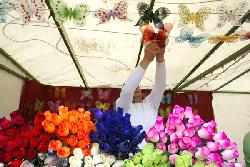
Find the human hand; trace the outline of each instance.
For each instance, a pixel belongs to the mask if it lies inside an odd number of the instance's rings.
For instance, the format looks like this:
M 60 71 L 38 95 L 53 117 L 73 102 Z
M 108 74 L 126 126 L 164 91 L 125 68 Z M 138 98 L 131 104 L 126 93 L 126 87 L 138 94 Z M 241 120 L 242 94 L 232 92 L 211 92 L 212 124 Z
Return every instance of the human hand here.
M 165 49 L 168 44 L 169 40 L 168 38 L 171 30 L 172 30 L 173 26 L 171 23 L 166 23 L 164 26 L 165 34 L 166 38 L 165 45 L 164 47 L 160 47 L 160 51 L 158 55 L 156 55 L 156 60 L 158 63 L 162 63 L 164 60 Z
M 152 42 L 149 44 L 145 46 L 144 53 L 144 57 L 140 63 L 140 65 L 145 71 L 146 69 L 151 62 L 153 61 L 157 54 L 158 56 L 160 53 L 160 48 L 157 43 L 153 41 L 154 42 Z
M 160 54 L 160 48 L 157 43 L 158 42 L 152 41 L 151 43 L 146 45 L 144 51 L 144 57 L 143 59 L 147 60 L 149 63 L 153 61 L 156 56 Z

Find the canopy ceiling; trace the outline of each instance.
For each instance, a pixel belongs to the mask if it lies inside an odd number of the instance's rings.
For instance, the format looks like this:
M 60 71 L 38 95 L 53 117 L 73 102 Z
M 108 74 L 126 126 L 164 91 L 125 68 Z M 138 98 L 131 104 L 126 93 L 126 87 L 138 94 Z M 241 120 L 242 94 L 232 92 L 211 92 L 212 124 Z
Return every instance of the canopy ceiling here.
M 82 27 L 77 27 L 70 20 L 64 24 L 65 31 L 67 35 L 82 69 L 84 74 L 85 79 L 89 87 L 120 87 L 124 82 L 135 66 L 140 45 L 141 32 L 138 27 L 134 26 L 139 17 L 138 12 L 136 7 L 138 2 L 142 2 L 137 0 L 127 0 L 128 6 L 128 14 L 130 21 L 121 21 L 111 19 L 109 23 L 98 25 L 99 20 L 93 17 L 92 13 L 87 17 L 86 24 Z M 0 37 L 0 47 L 6 51 L 13 58 L 43 84 L 71 86 L 77 86 L 84 85 L 64 43 L 52 17 L 49 18 L 49 10 L 46 10 L 46 23 L 33 22 L 25 25 L 24 26 L 19 14 L 15 11 L 8 12 L 7 23 L 0 23 L 1 30 Z M 167 7 L 173 13 L 163 21 L 172 23 L 174 27 L 169 37 L 170 41 L 167 47 L 165 56 L 167 71 L 167 82 L 166 89 L 174 88 L 189 71 L 213 48 L 215 44 L 211 44 L 206 41 L 196 48 L 191 48 L 187 42 L 183 43 L 176 43 L 175 39 L 180 33 L 178 9 L 178 4 L 188 2 L 185 0 L 177 0 L 173 1 L 161 0 L 156 0 L 154 8 L 163 7 Z M 184 88 L 190 90 L 213 90 L 230 80 L 244 71 L 250 68 L 250 55 L 248 54 L 243 57 L 241 56 L 198 81 Z M 229 22 L 221 28 L 215 28 L 218 21 L 218 16 L 215 12 L 218 5 L 225 3 L 229 6 L 235 6 L 242 0 L 216 0 L 212 1 L 204 0 L 189 0 L 187 5 L 192 12 L 196 12 L 202 7 L 212 7 L 212 13 L 205 22 L 206 31 L 202 32 L 193 25 L 188 26 L 193 29 L 195 35 L 206 33 L 213 35 L 224 35 L 233 27 Z M 220 46 L 218 50 L 190 76 L 187 81 L 210 68 L 243 47 L 249 44 L 249 40 L 232 43 L 226 43 Z M 91 11 L 101 8 L 112 7 L 119 0 L 108 0 L 106 5 L 103 0 L 64 0 L 69 6 L 73 6 L 82 2 L 88 5 Z M 241 91 L 250 91 L 250 73 L 248 73 L 220 90 Z M 143 80 L 141 86 L 145 88 L 150 88 L 154 85 L 155 63 L 152 63 L 149 67 Z M 244 23 L 239 30 L 250 30 L 250 23 Z M 144 0 L 143 2 L 150 3 L 150 0 Z

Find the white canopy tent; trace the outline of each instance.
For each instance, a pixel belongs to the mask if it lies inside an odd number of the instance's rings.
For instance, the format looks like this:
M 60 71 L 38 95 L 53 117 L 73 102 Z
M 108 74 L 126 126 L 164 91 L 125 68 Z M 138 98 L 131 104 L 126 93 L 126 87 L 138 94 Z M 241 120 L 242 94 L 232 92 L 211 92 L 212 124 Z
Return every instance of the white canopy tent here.
M 138 2 L 145 2 L 149 4 L 150 0 L 139 1 L 135 0 L 127 0 L 129 21 L 121 21 L 111 19 L 109 23 L 98 25 L 99 20 L 93 17 L 91 12 L 86 20 L 86 24 L 82 27 L 77 27 L 69 20 L 58 29 L 53 17 L 49 17 L 50 10 L 46 10 L 46 23 L 41 23 L 34 21 L 28 24 L 23 24 L 23 21 L 18 12 L 14 11 L 10 11 L 7 16 L 7 22 L 0 24 L 1 29 L 0 36 L 0 48 L 7 53 L 0 55 L 0 64 L 10 69 L 23 76 L 28 76 L 23 71 L 18 68 L 9 60 L 4 56 L 8 55 L 13 59 L 41 83 L 56 86 L 84 86 L 83 81 L 84 80 L 89 87 L 109 87 L 116 88 L 122 85 L 135 66 L 140 46 L 141 33 L 138 27 L 134 26 L 139 17 L 138 12 L 136 7 Z M 170 1 L 164 0 L 155 0 L 154 10 L 160 7 L 167 7 L 172 13 L 163 21 L 173 23 L 173 29 L 170 34 L 169 41 L 166 51 L 167 82 L 166 89 L 173 89 L 204 57 L 208 53 L 218 44 L 211 44 L 206 41 L 196 48 L 191 48 L 187 42 L 183 43 L 175 43 L 175 37 L 179 36 L 181 27 L 178 27 L 179 18 L 178 11 L 178 5 L 185 2 L 191 12 L 196 12 L 202 7 L 211 7 L 212 13 L 205 22 L 205 32 L 202 32 L 193 25 L 189 25 L 193 30 L 195 35 L 201 34 L 206 32 L 212 35 L 224 35 L 231 29 L 232 31 L 232 26 L 229 22 L 222 28 L 215 28 L 218 21 L 218 16 L 216 13 L 216 7 L 221 4 L 225 3 L 229 6 L 235 6 L 242 0 L 191 0 L 187 1 L 183 0 Z M 249 40 L 232 43 L 225 43 L 219 46 L 217 50 L 189 76 L 185 83 L 189 83 L 179 91 L 192 90 L 209 90 L 213 91 L 223 84 L 226 83 L 250 68 Z M 225 130 L 239 145 L 239 149 L 241 153 L 240 161 L 243 162 L 242 143 L 243 136 L 250 128 L 250 111 L 249 107 L 250 97 L 250 73 L 245 74 L 231 83 L 220 89 L 221 94 L 214 94 L 214 106 L 215 117 L 218 123 L 218 130 Z M 17 108 L 23 81 L 2 70 L 0 73 L 0 96 L 1 116 L 7 116 L 9 113 Z M 68 6 L 72 7 L 77 4 L 84 3 L 88 5 L 91 11 L 95 10 L 99 8 L 113 7 L 117 0 L 110 0 L 106 3 L 102 0 L 65 0 Z M 142 88 L 151 88 L 154 83 L 155 66 L 152 62 L 141 84 Z M 82 71 L 83 76 L 82 80 L 62 37 L 59 30 L 64 33 L 64 37 L 68 40 L 66 44 L 72 45 L 71 51 L 75 52 L 75 58 L 79 63 L 79 67 Z M 237 29 L 250 31 L 250 23 L 244 23 Z M 202 76 L 193 82 L 188 82 L 203 72 L 207 72 L 207 75 Z M 227 92 L 237 92 L 237 94 L 231 94 Z M 249 4 L 248 11 L 250 6 L 250 1 L 246 0 Z M 232 57 L 229 61 L 223 60 Z M 211 68 L 215 70 L 206 71 Z M 216 63 L 219 68 L 215 68 Z

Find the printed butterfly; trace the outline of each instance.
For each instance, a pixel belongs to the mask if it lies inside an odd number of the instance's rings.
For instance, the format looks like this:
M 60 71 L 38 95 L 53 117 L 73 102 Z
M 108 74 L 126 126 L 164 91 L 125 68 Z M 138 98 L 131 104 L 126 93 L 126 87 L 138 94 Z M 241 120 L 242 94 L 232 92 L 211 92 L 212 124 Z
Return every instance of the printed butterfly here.
M 98 93 L 98 99 L 101 100 L 107 100 L 108 99 L 111 92 L 111 89 L 104 90 L 102 89 L 97 89 Z
M 77 5 L 72 9 L 71 7 L 68 7 L 66 3 L 61 0 L 52 0 L 51 3 L 52 8 L 53 8 L 55 13 L 56 19 L 59 23 L 64 23 L 69 20 L 73 20 L 73 23 L 77 25 L 78 26 L 84 26 L 86 21 L 86 18 L 89 14 L 89 8 L 86 4 L 82 3 Z
M 165 47 L 168 43 L 168 37 L 171 30 L 173 26 L 169 23 L 164 25 L 164 29 L 159 29 L 157 34 L 156 32 L 155 34 L 153 27 L 148 24 L 144 26 L 140 27 L 140 29 L 142 33 L 143 36 L 142 37 L 141 42 L 144 43 L 148 44 L 152 42 L 152 41 L 156 41 L 158 43 L 159 47 Z
M 198 10 L 199 11 L 195 13 L 191 13 L 189 9 L 186 5 L 182 4 L 180 4 L 179 7 L 179 11 L 180 21 L 179 26 L 184 27 L 185 27 L 191 23 L 193 24 L 194 23 L 196 27 L 202 31 L 206 30 L 205 29 L 204 21 L 207 19 L 208 19 L 209 14 L 211 13 L 211 9 L 207 7 L 204 7 Z
M 66 98 L 66 88 L 55 87 L 55 97 L 58 98 L 64 98 L 62 99 Z
M 180 30 L 180 36 L 178 36 L 175 38 L 175 42 L 178 43 L 182 43 L 186 41 L 188 41 L 188 42 L 190 46 L 191 47 L 195 47 L 193 48 L 200 46 L 202 42 L 206 41 L 211 35 L 207 33 L 202 34 L 195 36 L 193 36 L 193 30 L 191 28 L 185 27 Z
M 210 37 L 208 42 L 212 44 L 218 43 L 221 42 L 231 43 L 236 42 L 242 37 L 246 34 L 246 31 L 242 30 L 237 32 L 236 32 L 229 35 L 217 35 Z
M 159 115 L 160 116 L 164 118 L 166 118 L 171 112 L 172 108 L 173 107 L 169 106 L 165 108 L 165 110 L 161 108 L 160 107 L 158 111 Z
M 223 4 L 217 7 L 216 12 L 217 14 L 218 12 L 218 21 L 217 28 L 219 28 L 225 25 L 228 20 L 229 23 L 230 21 L 233 26 L 240 26 L 241 24 L 241 17 L 244 15 L 248 5 L 248 3 L 244 1 L 239 3 L 238 4 L 234 10 L 230 9 L 229 8 L 226 4 Z
M 155 27 L 159 29 L 163 29 L 164 27 L 163 20 L 170 14 L 170 10 L 168 8 L 162 7 L 158 8 L 155 12 L 151 11 L 149 11 L 150 7 L 148 4 L 141 2 L 137 4 L 137 9 L 139 13 L 140 18 L 136 24 L 136 26 L 142 26 L 148 24 L 150 23 L 148 22 L 153 22 Z
M 48 106 L 50 111 L 53 112 L 58 112 L 58 110 L 61 104 L 61 101 L 59 100 L 58 99 L 55 103 L 51 101 L 48 101 Z
M 45 21 L 45 0 L 15 0 L 13 1 L 14 9 L 18 12 L 20 12 L 23 18 L 24 23 L 32 22 L 31 21 L 34 15 L 36 17 L 38 21 L 43 22 Z
M 97 102 L 95 103 L 97 108 L 103 111 L 105 111 L 109 109 L 110 105 L 110 103 L 103 103 L 99 101 L 95 101 Z
M 84 103 L 79 103 L 75 106 L 78 108 L 82 108 L 86 110 L 92 110 L 93 108 L 91 103 L 89 102 L 82 102 Z
M 241 40 L 250 40 L 250 31 L 248 32 L 243 36 L 242 35 Z
M 189 104 L 192 105 L 199 103 L 198 102 L 198 98 L 197 94 L 189 94 L 188 96 L 189 100 Z
M 128 5 L 126 1 L 121 1 L 115 4 L 113 9 L 109 10 L 107 10 L 103 8 L 97 9 L 98 10 L 94 11 L 93 16 L 97 18 L 99 18 L 99 24 L 101 24 L 106 23 L 110 21 L 111 17 L 114 19 L 116 18 L 122 21 L 124 21 L 128 20 L 127 11 Z
M 162 98 L 162 99 L 161 103 L 162 101 L 162 104 L 168 103 L 166 104 L 171 104 L 172 100 L 172 98 L 171 93 L 167 93 L 166 97 L 164 94 Z
M 11 10 L 12 9 L 12 5 L 10 1 L 6 0 L 2 0 L 4 1 L 0 1 L 0 23 L 5 23 L 7 18 L 7 12 Z
M 93 99 L 92 93 L 92 89 L 86 89 L 88 90 L 84 89 L 82 90 L 81 91 L 81 95 L 82 93 L 80 100 L 82 100 L 86 98 L 91 99 Z
M 36 99 L 36 101 L 34 105 L 34 111 L 42 111 L 42 110 L 44 107 L 44 102 L 39 100 L 40 99 Z

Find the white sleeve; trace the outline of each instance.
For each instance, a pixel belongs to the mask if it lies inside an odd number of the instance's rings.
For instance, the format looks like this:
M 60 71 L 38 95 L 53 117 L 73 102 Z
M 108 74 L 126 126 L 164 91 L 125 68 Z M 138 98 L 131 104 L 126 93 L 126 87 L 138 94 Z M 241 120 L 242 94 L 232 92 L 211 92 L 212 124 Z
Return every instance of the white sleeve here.
M 129 106 L 132 102 L 134 93 L 136 88 L 137 88 L 141 81 L 145 73 L 145 71 L 144 69 L 140 67 L 140 64 L 131 74 L 124 85 L 120 94 L 120 97 L 117 99 L 116 104 L 116 108 L 118 108 L 119 107 L 124 109 L 124 111 L 128 111 Z
M 157 110 L 158 109 L 163 96 L 164 90 L 165 92 L 166 80 L 166 71 L 165 62 L 159 63 L 156 62 L 156 71 L 155 80 L 155 84 L 151 92 L 145 99 L 145 101 L 150 103 L 151 106 Z

